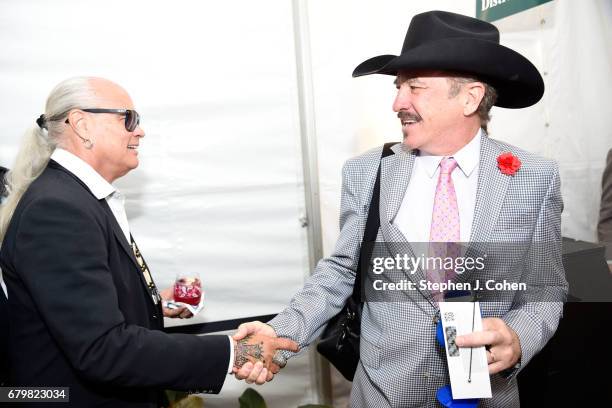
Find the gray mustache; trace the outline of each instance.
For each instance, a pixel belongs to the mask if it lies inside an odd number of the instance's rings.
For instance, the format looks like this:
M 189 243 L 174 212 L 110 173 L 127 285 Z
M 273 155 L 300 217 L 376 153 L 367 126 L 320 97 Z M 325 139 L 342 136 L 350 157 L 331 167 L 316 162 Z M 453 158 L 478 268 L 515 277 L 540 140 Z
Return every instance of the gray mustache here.
M 407 120 L 417 121 L 416 122 L 423 120 L 419 114 L 405 111 L 401 111 L 397 113 L 397 117 L 402 121 Z

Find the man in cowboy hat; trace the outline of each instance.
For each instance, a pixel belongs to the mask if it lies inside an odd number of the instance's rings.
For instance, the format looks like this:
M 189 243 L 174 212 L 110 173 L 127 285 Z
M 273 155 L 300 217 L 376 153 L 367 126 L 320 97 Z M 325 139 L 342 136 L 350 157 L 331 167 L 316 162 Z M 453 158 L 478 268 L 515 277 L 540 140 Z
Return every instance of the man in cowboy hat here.
M 535 67 L 523 56 L 499 44 L 499 32 L 493 25 L 473 18 L 442 11 L 430 11 L 412 18 L 400 56 L 384 55 L 369 59 L 358 66 L 352 75 L 386 74 L 396 76 L 397 95 L 393 107 L 401 122 L 404 142 L 391 147 L 392 154 L 381 157 L 380 147 L 350 160 L 344 165 L 339 239 L 332 255 L 320 261 L 315 272 L 285 310 L 266 325 L 256 321 L 243 325 L 234 337 L 238 339 L 253 331 L 292 338 L 303 347 L 316 340 L 328 321 L 339 312 L 352 292 L 373 186 L 380 165 L 380 226 L 377 237 L 393 253 L 394 242 L 409 246 L 418 242 L 524 243 L 528 250 L 522 261 L 531 276 L 553 276 L 553 280 L 540 288 L 556 295 L 539 302 L 481 302 L 484 330 L 456 338 L 458 347 L 486 346 L 493 398 L 482 400 L 482 406 L 508 407 L 519 405 L 516 375 L 549 340 L 557 328 L 567 287 L 561 260 L 560 216 L 562 209 L 558 168 L 554 162 L 487 137 L 486 130 L 490 107 L 523 108 L 537 103 L 543 95 L 543 81 Z M 438 406 L 436 391 L 449 382 L 445 350 L 436 344 L 435 333 L 441 299 L 431 292 L 424 291 L 413 296 L 414 302 L 364 302 L 361 320 L 360 360 L 355 374 L 351 395 L 351 407 L 409 407 Z M 512 275 L 517 265 L 510 262 L 490 262 L 487 272 L 499 277 Z M 405 274 L 411 279 L 427 272 L 420 271 L 414 275 Z M 236 375 L 242 377 L 248 374 L 242 369 Z

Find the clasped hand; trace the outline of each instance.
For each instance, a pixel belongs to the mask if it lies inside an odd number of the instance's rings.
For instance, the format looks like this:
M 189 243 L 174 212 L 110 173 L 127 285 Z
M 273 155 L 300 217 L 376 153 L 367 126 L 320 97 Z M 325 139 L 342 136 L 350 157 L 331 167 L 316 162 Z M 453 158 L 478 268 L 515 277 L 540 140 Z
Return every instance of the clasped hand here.
M 273 360 L 278 351 L 283 350 L 297 352 L 300 348 L 294 341 L 284 338 L 278 338 L 273 328 L 265 323 L 255 321 L 241 324 L 236 333 L 232 336 L 234 349 L 234 357 L 233 372 L 238 379 L 243 379 L 248 383 L 262 384 L 273 379 L 274 375 L 279 372 L 282 367 Z M 186 307 L 171 309 L 163 307 L 164 317 L 177 318 L 189 318 L 193 316 Z M 173 300 L 172 287 L 159 291 L 163 300 Z
M 243 379 L 248 383 L 262 384 L 273 379 L 274 375 L 279 372 L 282 367 L 274 359 L 278 351 L 283 350 L 294 352 L 299 351 L 299 345 L 290 339 L 277 337 L 276 333 L 272 327 L 266 324 L 255 321 L 240 325 L 237 332 L 232 337 L 235 343 L 234 353 L 235 355 L 233 372 L 237 379 Z

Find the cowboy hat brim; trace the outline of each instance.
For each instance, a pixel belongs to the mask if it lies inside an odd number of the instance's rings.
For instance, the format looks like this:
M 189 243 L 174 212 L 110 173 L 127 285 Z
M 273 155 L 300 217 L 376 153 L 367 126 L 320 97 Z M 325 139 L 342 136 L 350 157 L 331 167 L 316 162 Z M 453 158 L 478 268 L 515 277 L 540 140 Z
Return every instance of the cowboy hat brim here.
M 460 73 L 475 77 L 486 82 L 497 90 L 498 96 L 495 106 L 507 108 L 521 108 L 533 105 L 540 100 L 544 92 L 544 83 L 540 74 L 533 64 L 520 54 L 506 47 L 490 41 L 470 38 L 450 38 L 432 41 L 410 49 L 398 56 L 392 55 L 383 55 L 371 58 L 358 65 L 353 72 L 353 77 L 375 74 L 397 75 L 398 71 L 409 70 L 439 70 Z

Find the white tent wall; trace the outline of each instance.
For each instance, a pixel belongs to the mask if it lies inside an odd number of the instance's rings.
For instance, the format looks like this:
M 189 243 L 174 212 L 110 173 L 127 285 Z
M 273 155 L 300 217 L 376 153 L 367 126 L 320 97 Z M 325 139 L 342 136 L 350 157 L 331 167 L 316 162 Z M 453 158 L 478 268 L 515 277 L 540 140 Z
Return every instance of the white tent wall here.
M 72 75 L 96 75 L 110 78 L 128 88 L 142 117 L 147 135 L 142 143 L 140 167 L 117 183 L 128 198 L 127 209 L 131 228 L 160 286 L 169 286 L 178 271 L 200 271 L 206 292 L 207 306 L 197 323 L 279 312 L 309 273 L 306 232 L 298 220 L 304 213 L 304 202 L 298 85 L 291 1 L 261 1 L 207 2 L 187 0 L 172 3 L 147 0 L 88 2 L 74 0 L 36 1 L 0 0 L 0 36 L 3 46 L 0 56 L 0 164 L 10 168 L 22 133 L 43 110 L 43 101 L 54 84 Z M 490 136 L 558 160 L 560 164 L 564 196 L 563 235 L 594 241 L 604 156 L 612 144 L 612 106 L 607 99 L 612 91 L 610 50 L 612 11 L 610 0 L 556 0 L 495 23 L 500 27 L 502 43 L 528 56 L 543 73 L 547 88 L 544 99 L 533 107 L 517 111 L 494 108 Z M 401 132 L 391 106 L 395 93 L 392 76 L 373 76 L 351 79 L 353 67 L 373 55 L 398 53 L 412 15 L 433 8 L 475 15 L 475 0 L 404 1 L 398 0 L 311 0 L 306 2 L 310 57 L 302 66 L 312 79 L 307 96 L 312 102 L 317 146 L 324 253 L 329 254 L 337 237 L 341 166 L 347 158 L 388 141 L 400 141 Z M 271 383 L 258 388 L 272 408 L 289 408 L 315 399 L 307 355 L 292 359 L 286 369 Z M 228 377 L 221 396 L 204 396 L 207 407 L 233 407 L 246 385 Z M 336 388 L 337 406 L 344 405 L 346 385 Z

